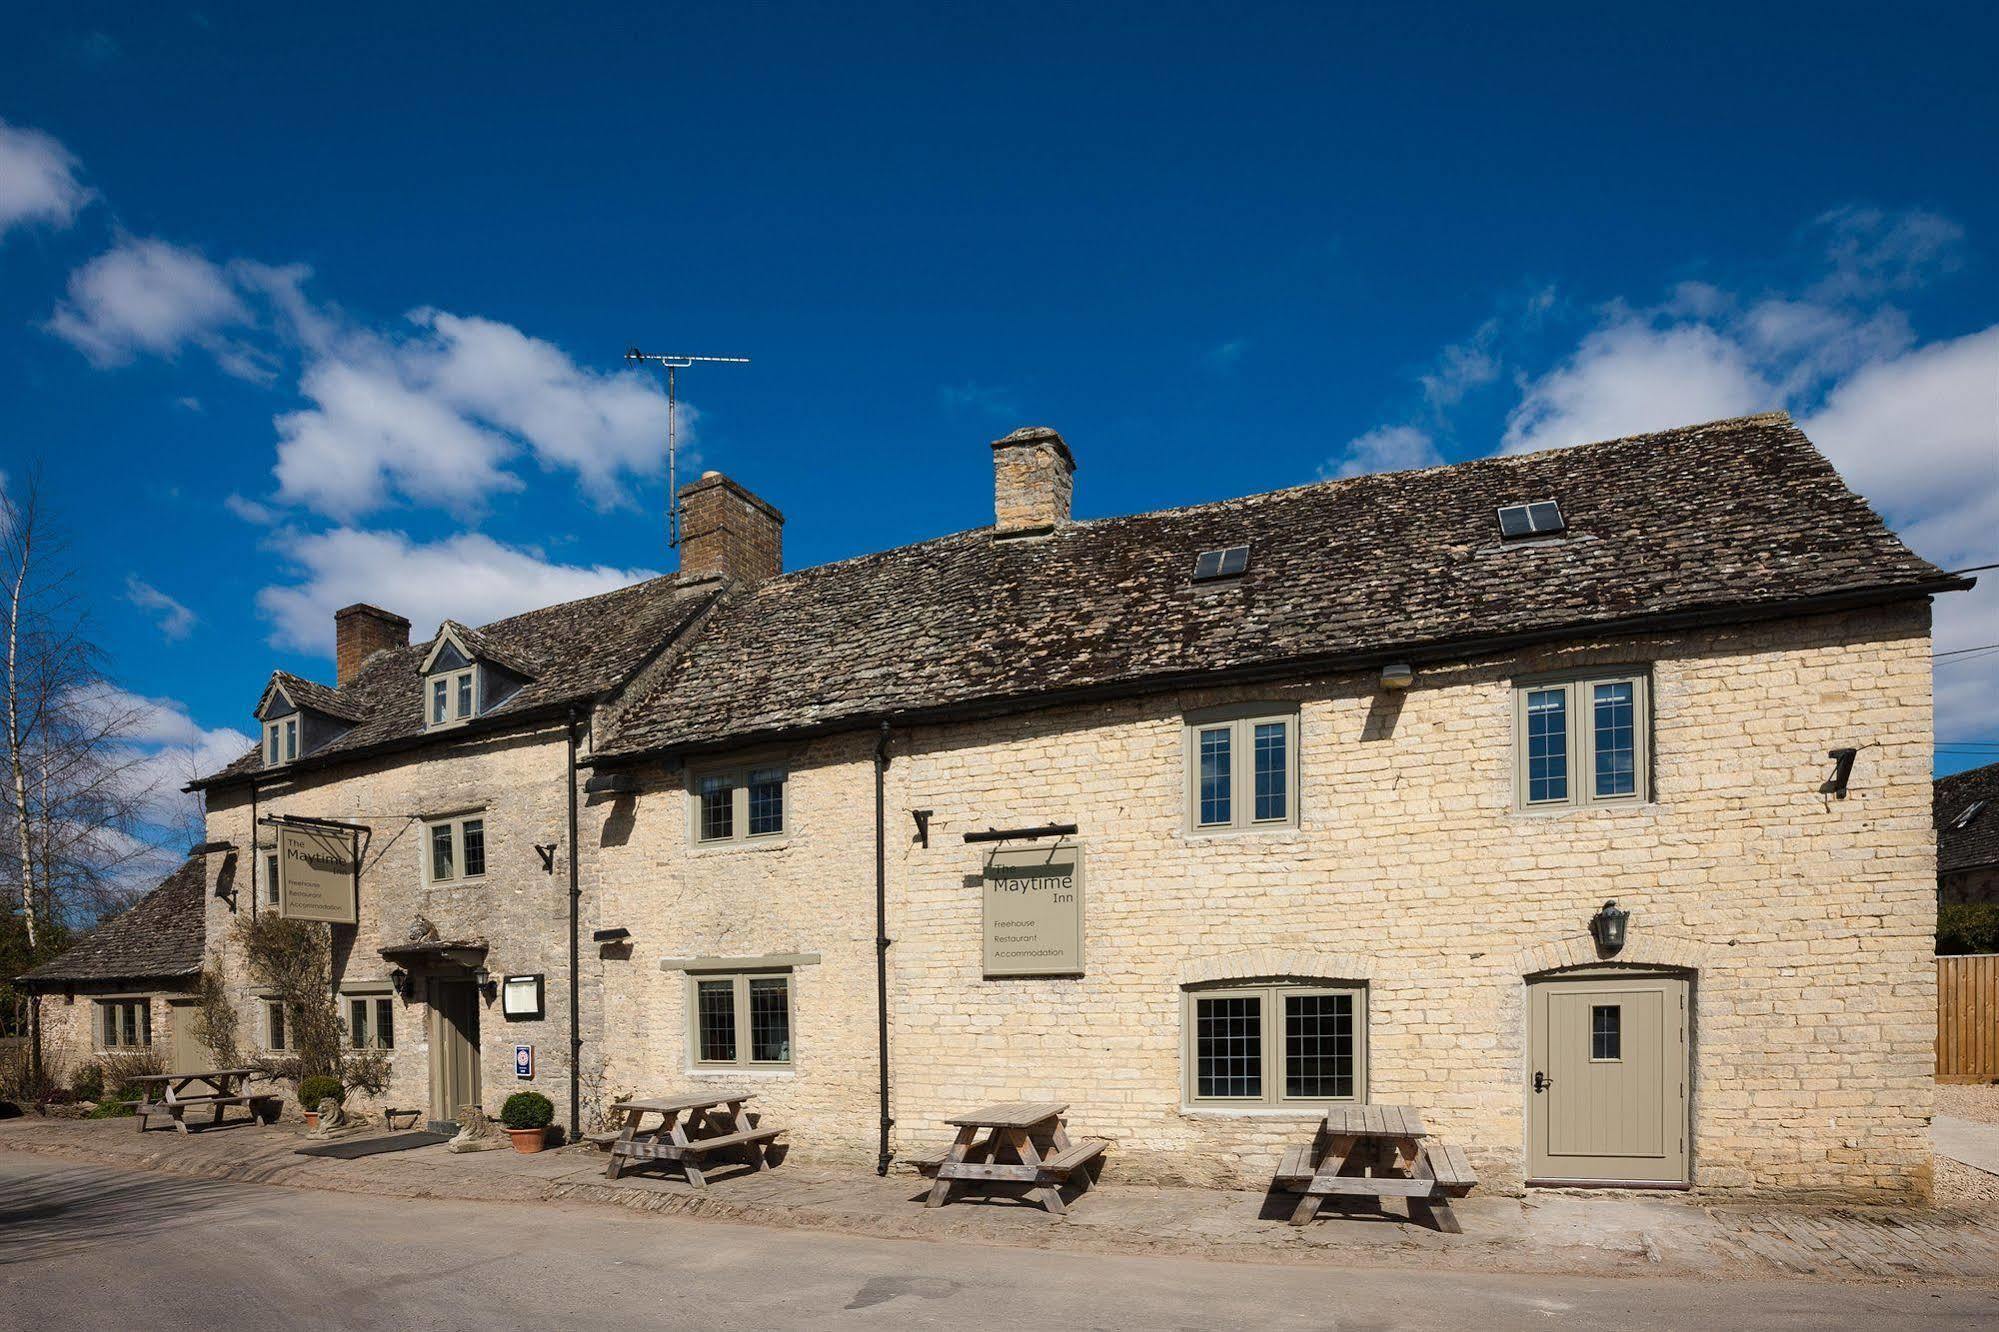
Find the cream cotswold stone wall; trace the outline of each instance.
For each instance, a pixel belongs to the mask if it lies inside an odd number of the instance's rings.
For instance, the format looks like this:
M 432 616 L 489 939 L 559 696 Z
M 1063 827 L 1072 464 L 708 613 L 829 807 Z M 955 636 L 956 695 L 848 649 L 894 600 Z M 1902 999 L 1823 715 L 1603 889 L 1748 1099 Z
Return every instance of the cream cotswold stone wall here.
M 364 847 L 358 927 L 334 926 L 335 961 L 342 984 L 385 983 L 393 967 L 377 950 L 404 941 L 415 915 L 428 917 L 444 939 L 485 938 L 490 946 L 486 964 L 493 975 L 541 973 L 545 976 L 545 1019 L 505 1020 L 498 999 L 480 1002 L 482 1101 L 490 1114 L 512 1090 L 537 1089 L 555 1102 L 558 1125 L 568 1120 L 570 1050 L 567 1025 L 568 905 L 565 736 L 559 724 L 538 731 L 437 745 L 289 779 L 267 778 L 255 813 L 301 815 L 365 824 L 374 830 Z M 262 1048 L 259 990 L 244 963 L 236 919 L 253 909 L 248 858 L 211 856 L 206 928 L 209 952 L 237 1004 L 240 1037 L 246 1050 Z M 436 816 L 483 810 L 487 872 L 482 882 L 426 888 L 422 876 L 423 825 L 409 816 Z M 396 1003 L 392 1083 L 376 1104 L 427 1110 L 429 1103 L 429 1035 L 421 992 Z M 210 792 L 206 836 L 246 848 L 254 843 L 248 789 Z M 517 1042 L 535 1046 L 536 1075 L 530 1083 L 515 1081 L 512 1049 Z M 536 843 L 558 845 L 553 874 L 544 871 Z M 215 891 L 226 874 L 235 903 Z M 256 892 L 268 892 L 260 862 Z M 270 847 L 270 828 L 254 839 Z M 594 991 L 585 999 L 586 1012 L 596 1006 Z
M 1435 1129 L 1470 1152 L 1488 1188 L 1517 1188 L 1523 1176 L 1526 976 L 1594 959 L 1584 925 L 1606 897 L 1633 911 L 1626 961 L 1693 968 L 1693 1157 L 1698 1188 L 1765 1193 L 1926 1196 L 1934 1008 L 1928 608 L 1917 605 L 1764 625 L 1558 647 L 1475 664 L 1425 668 L 1400 699 L 1355 676 L 1127 700 L 896 734 L 888 785 L 895 1146 L 904 1155 L 945 1140 L 943 1116 L 990 1099 L 1068 1100 L 1075 1128 L 1115 1140 L 1110 1169 L 1124 1176 L 1265 1182 L 1282 1148 L 1309 1134 L 1309 1117 L 1181 1109 L 1182 986 L 1207 980 L 1284 973 L 1367 982 L 1371 1100 L 1422 1106 Z M 873 1155 L 872 736 L 814 743 L 793 762 L 790 838 L 773 850 L 688 851 L 678 775 L 626 800 L 621 833 L 638 853 L 600 861 L 607 922 L 651 926 L 631 961 L 605 964 L 613 1084 L 648 1087 L 686 1082 L 682 979 L 657 972 L 658 956 L 818 951 L 826 961 L 799 974 L 797 1073 L 757 1084 L 766 1105 L 812 1154 Z M 1525 673 L 1649 662 L 1655 719 L 1653 801 L 1643 807 L 1516 813 L 1512 793 L 1512 678 Z M 962 843 L 966 830 L 1075 821 L 1086 853 L 1086 976 L 1074 979 L 981 979 L 979 848 Z M 1287 832 L 1197 836 L 1183 831 L 1183 713 L 1245 699 L 1294 701 L 1300 710 L 1301 826 Z M 1848 800 L 1821 795 L 1831 747 L 1860 747 Z M 934 809 L 929 848 L 913 845 L 910 809 Z

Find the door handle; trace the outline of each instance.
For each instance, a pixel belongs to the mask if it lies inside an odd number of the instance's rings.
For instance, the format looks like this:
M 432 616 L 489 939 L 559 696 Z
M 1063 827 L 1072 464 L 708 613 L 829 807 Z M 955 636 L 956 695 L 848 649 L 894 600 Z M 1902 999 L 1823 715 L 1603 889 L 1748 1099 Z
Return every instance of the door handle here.
M 1545 1076 L 1543 1072 L 1536 1070 L 1533 1081 L 1533 1090 L 1537 1093 L 1543 1092 L 1548 1087 L 1553 1086 L 1553 1079 Z

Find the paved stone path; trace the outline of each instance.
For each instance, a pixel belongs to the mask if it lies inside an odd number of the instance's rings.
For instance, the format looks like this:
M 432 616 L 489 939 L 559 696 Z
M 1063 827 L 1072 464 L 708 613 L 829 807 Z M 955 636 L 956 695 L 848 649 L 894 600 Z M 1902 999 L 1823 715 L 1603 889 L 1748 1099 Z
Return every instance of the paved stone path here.
M 1934 1118 L 1932 1126 L 1933 1145 L 1937 1153 L 1991 1174 L 1999 1175 L 1999 1125 L 1983 1123 L 1940 1115 Z
M 776 1228 L 1100 1254 L 1151 1254 L 1252 1262 L 1611 1276 L 1691 1274 L 1729 1280 L 1774 1276 L 1901 1283 L 1913 1279 L 1999 1285 L 1999 1205 L 1946 1208 L 1775 1208 L 1646 1194 L 1612 1196 L 1537 1192 L 1524 1199 L 1476 1193 L 1459 1208 L 1466 1233 L 1446 1236 L 1390 1215 L 1327 1220 L 1303 1229 L 1284 1225 L 1290 1202 L 1257 1192 L 1158 1187 L 1108 1181 L 1059 1220 L 1026 1205 L 972 1203 L 931 1212 L 918 1205 L 928 1185 L 912 1174 L 888 1177 L 794 1161 L 760 1174 L 723 1168 L 705 1193 L 652 1171 L 607 1181 L 601 1154 L 586 1146 L 523 1156 L 506 1150 L 454 1156 L 438 1146 L 351 1161 L 299 1157 L 296 1126 L 250 1126 L 186 1135 L 135 1132 L 131 1121 L 0 1120 L 0 1157 L 27 1153 L 219 1180 L 262 1182 L 387 1198 L 445 1198 L 549 1205 L 587 1203 L 635 1212 L 715 1218 Z

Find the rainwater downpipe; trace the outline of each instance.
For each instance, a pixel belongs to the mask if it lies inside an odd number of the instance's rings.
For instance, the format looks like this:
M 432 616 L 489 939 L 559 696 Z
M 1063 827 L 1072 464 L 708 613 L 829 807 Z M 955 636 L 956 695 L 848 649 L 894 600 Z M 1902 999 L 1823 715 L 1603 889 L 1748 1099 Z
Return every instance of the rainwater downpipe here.
M 891 729 L 889 723 L 884 720 L 874 754 L 876 965 L 878 1025 L 879 1113 L 879 1151 L 876 1166 L 878 1175 L 886 1177 L 891 1163 L 890 1073 L 887 954 L 892 941 L 887 935 L 886 886 L 886 832 L 885 785 Z
M 569 903 L 569 952 L 568 1005 L 570 1041 L 569 1141 L 580 1141 L 581 1123 L 580 1087 L 582 1039 L 580 1031 L 580 934 L 579 824 L 577 790 L 577 747 L 578 711 L 571 707 L 567 729 L 567 824 Z

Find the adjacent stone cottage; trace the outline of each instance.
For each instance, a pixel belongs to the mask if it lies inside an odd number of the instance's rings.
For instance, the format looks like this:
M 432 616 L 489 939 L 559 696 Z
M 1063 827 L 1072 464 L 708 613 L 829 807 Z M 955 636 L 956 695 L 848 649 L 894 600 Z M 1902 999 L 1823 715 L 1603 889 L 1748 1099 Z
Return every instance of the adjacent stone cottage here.
M 204 950 L 203 898 L 207 880 L 203 859 L 196 855 L 120 914 L 96 925 L 66 952 L 18 977 L 17 986 L 32 996 L 31 1020 L 50 1071 L 72 1077 L 83 1065 L 105 1056 L 150 1055 L 171 1070 L 206 1066 L 195 1032 L 195 990 Z
M 1933 808 L 1938 864 L 1938 905 L 1999 902 L 1999 762 L 1938 779 L 1935 783 Z
M 1472 1156 L 1488 1184 L 1627 1184 L 1790 1195 L 1926 1195 L 1933 998 L 1929 596 L 1964 585 L 1910 554 L 1784 416 L 1763 416 L 1560 451 L 1342 481 L 1136 517 L 1072 521 L 1073 454 L 1052 430 L 1021 431 L 994 444 L 995 526 L 784 576 L 732 580 L 698 633 L 644 684 L 590 757 L 586 884 L 602 923 L 630 931 L 602 965 L 606 1085 L 620 1089 L 749 1082 L 800 1153 L 888 1164 L 941 1141 L 943 1117 L 991 1099 L 1067 1101 L 1081 1131 L 1111 1138 L 1115 1174 L 1258 1183 L 1328 1101 L 1411 1103 Z

